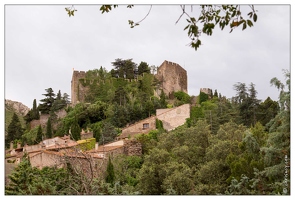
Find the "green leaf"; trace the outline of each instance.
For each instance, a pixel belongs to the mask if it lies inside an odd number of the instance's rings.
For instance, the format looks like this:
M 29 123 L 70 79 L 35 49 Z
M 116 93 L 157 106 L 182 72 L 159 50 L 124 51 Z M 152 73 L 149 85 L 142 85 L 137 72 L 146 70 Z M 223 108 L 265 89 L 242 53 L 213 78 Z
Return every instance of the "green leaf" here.
M 251 20 L 247 20 L 247 23 L 250 28 L 251 26 L 252 28 L 253 24 Z
M 253 18 L 254 22 L 258 21 L 257 20 L 257 14 L 255 12 Z
M 247 27 L 246 21 L 245 23 L 244 21 L 242 30 L 246 29 Z
M 185 30 L 191 25 L 187 25 L 184 29 Z

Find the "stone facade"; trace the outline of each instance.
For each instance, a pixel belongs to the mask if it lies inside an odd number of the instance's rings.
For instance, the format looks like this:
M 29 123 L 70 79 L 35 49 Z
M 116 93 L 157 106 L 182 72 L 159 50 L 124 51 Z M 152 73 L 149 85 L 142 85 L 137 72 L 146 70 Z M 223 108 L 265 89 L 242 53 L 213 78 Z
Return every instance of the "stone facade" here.
M 172 93 L 178 91 L 182 91 L 187 93 L 187 74 L 186 70 L 182 68 L 179 64 L 171 62 L 165 60 L 158 69 L 156 76 L 156 77 L 159 82 L 159 88 L 162 89 L 165 94 L 169 97 L 171 97 Z M 160 91 L 158 89 L 158 96 Z
M 150 117 L 145 119 L 137 122 L 122 129 L 122 134 L 116 139 L 122 139 L 130 137 L 132 137 L 137 134 L 140 133 L 147 133 L 152 130 L 155 130 L 156 128 L 156 116 L 152 116 Z
M 156 112 L 156 116 L 153 116 L 137 122 L 137 123 L 131 125 L 122 129 L 122 134 L 116 138 L 118 139 L 122 139 L 131 138 L 138 134 L 148 133 L 149 131 L 157 129 L 156 128 L 156 119 L 162 120 L 163 124 L 163 128 L 168 131 L 170 131 L 182 125 L 186 122 L 186 119 L 190 117 L 190 106 L 189 104 L 185 104 L 178 107 L 169 109 L 157 109 Z
M 190 117 L 190 106 L 189 104 L 185 104 L 178 107 L 170 109 L 161 109 L 158 111 L 157 109 L 157 118 L 163 122 L 163 128 L 168 131 L 170 131 L 182 125 L 186 122 L 186 119 Z
M 84 79 L 86 75 L 86 72 L 84 71 L 73 71 L 72 79 L 71 84 L 71 101 L 72 105 L 75 105 L 80 102 L 84 102 L 85 98 L 85 93 L 86 95 L 87 88 L 86 88 L 81 84 L 80 79 Z

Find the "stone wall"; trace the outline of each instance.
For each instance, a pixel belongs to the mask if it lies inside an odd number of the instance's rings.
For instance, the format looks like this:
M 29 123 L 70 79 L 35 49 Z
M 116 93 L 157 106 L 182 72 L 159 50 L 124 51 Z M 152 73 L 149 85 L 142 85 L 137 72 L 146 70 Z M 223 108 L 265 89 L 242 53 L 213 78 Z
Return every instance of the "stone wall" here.
M 134 135 L 142 133 L 147 133 L 151 130 L 157 129 L 156 128 L 156 118 L 155 116 L 151 116 L 151 117 L 145 119 L 137 122 L 136 123 L 129 126 L 123 129 L 122 128 L 122 133 L 119 137 L 118 135 L 118 139 L 122 139 L 134 136 Z
M 163 122 L 163 127 L 168 131 L 172 130 L 182 125 L 186 122 L 186 119 L 190 117 L 190 106 L 189 104 L 185 104 L 178 107 L 171 109 L 167 109 L 167 111 L 165 112 L 161 111 L 159 115 L 157 111 L 157 118 Z
M 128 155 L 129 156 L 141 156 L 142 154 L 142 144 L 139 142 L 135 140 L 124 140 L 124 154 Z
M 182 91 L 187 93 L 187 74 L 186 70 L 182 68 L 179 64 L 171 62 L 165 60 L 158 69 L 156 76 L 160 83 L 160 88 L 164 90 L 162 91 L 169 97 L 176 91 Z
M 32 120 L 30 123 L 30 125 L 31 129 L 32 129 L 40 125 L 42 126 L 42 128 L 46 127 L 46 126 L 48 119 L 51 116 L 48 114 L 41 114 L 39 120 Z M 67 112 L 63 109 L 59 110 L 54 113 L 56 114 L 58 119 L 63 118 L 67 115 Z M 53 127 L 55 128 L 56 124 L 53 124 Z
M 209 88 L 200 88 L 200 92 L 202 92 L 208 95 L 212 94 L 212 90 Z
M 86 89 L 80 82 L 80 79 L 84 79 L 86 74 L 86 72 L 84 71 L 73 71 L 72 79 L 71 84 L 71 101 L 72 105 L 75 105 L 80 102 L 84 102 Z
M 30 125 L 31 129 L 32 129 L 40 125 L 41 125 L 43 129 L 46 125 L 48 120 L 48 118 L 51 116 L 48 114 L 42 114 L 41 113 L 40 118 L 39 120 L 32 120 L 30 123 Z

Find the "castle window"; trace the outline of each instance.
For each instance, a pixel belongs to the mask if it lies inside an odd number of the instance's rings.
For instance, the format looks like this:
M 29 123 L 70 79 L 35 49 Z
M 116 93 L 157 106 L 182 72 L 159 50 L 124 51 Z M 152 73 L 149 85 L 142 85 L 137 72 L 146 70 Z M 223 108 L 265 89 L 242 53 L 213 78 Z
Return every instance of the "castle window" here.
M 149 123 L 144 123 L 143 125 L 143 129 L 148 129 L 149 127 Z

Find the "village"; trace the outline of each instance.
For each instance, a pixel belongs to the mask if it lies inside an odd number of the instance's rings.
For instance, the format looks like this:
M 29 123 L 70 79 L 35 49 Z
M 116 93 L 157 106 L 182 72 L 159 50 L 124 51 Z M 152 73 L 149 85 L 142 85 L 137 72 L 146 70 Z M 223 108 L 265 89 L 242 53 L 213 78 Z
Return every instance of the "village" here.
M 121 134 L 117 136 L 116 140 L 112 142 L 100 145 L 96 142 L 92 131 L 88 130 L 81 130 L 81 140 L 75 141 L 71 139 L 71 132 L 61 137 L 57 137 L 46 139 L 35 145 L 25 145 L 23 146 L 19 143 L 16 148 L 13 148 L 13 142 L 11 142 L 10 147 L 6 152 L 5 163 L 6 174 L 9 174 L 14 167 L 21 162 L 23 156 L 27 155 L 32 166 L 41 169 L 45 167 L 64 167 L 68 161 L 76 166 L 78 162 L 83 165 L 89 165 L 94 166 L 96 176 L 99 176 L 106 168 L 108 158 L 123 154 L 129 156 L 142 156 L 142 148 L 141 143 L 136 140 L 136 136 L 149 133 L 152 130 L 156 130 L 156 119 L 162 122 L 164 130 L 170 131 L 184 124 L 190 116 L 190 104 L 185 104 L 177 107 L 162 109 L 157 109 L 156 114 L 132 124 L 128 125 L 121 130 Z M 162 80 L 161 88 L 168 97 L 176 90 L 187 92 L 187 75 L 185 70 L 177 64 L 168 61 L 164 61 L 158 70 L 157 77 Z M 71 82 L 72 94 L 72 105 L 83 102 L 86 90 L 81 84 L 79 80 L 85 76 L 85 72 L 73 71 L 72 84 Z M 45 114 L 40 116 L 40 120 L 34 120 L 30 122 L 31 129 L 40 125 L 45 125 L 50 115 Z M 55 113 L 59 119 L 66 116 L 65 110 L 61 110 Z M 201 91 L 209 93 L 211 89 L 202 88 Z M 87 166 L 82 167 L 87 171 Z

